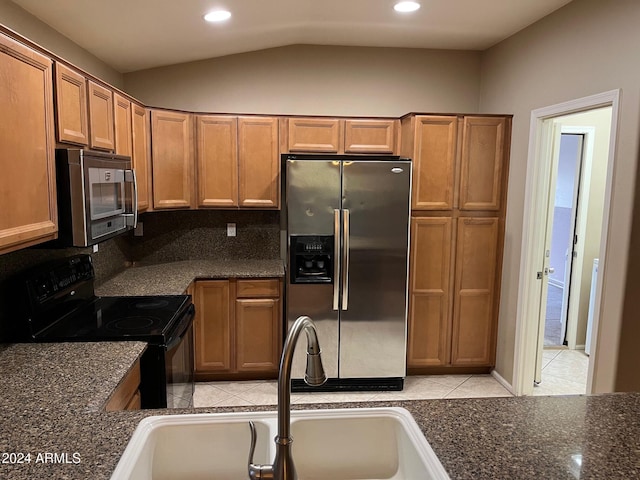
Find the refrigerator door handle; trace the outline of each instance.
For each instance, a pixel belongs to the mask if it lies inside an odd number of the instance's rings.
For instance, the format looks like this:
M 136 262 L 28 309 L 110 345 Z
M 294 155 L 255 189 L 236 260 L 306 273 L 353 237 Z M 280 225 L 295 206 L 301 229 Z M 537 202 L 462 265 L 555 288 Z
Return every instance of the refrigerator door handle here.
M 334 255 L 333 290 L 333 310 L 335 311 L 339 310 L 339 277 L 341 265 L 340 246 L 340 209 L 334 209 Z
M 344 209 L 343 212 L 343 259 L 342 263 L 343 267 L 342 278 L 343 279 L 342 286 L 342 310 L 348 310 L 349 281 L 349 240 L 350 234 L 349 230 L 350 226 L 350 213 L 348 209 Z

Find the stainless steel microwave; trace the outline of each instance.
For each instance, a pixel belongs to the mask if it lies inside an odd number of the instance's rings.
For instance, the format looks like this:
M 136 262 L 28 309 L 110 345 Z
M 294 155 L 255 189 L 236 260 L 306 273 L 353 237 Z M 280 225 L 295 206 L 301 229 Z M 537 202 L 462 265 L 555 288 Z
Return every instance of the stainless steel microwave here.
M 137 183 L 130 157 L 81 149 L 56 149 L 56 167 L 59 231 L 59 243 L 68 246 L 86 247 L 111 238 L 135 227 L 137 223 Z

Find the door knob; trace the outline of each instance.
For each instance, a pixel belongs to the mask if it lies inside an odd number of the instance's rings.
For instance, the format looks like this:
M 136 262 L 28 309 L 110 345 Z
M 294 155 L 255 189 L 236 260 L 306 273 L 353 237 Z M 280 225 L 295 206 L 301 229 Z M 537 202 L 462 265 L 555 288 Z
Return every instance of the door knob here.
M 555 272 L 555 268 L 553 267 L 549 267 L 548 269 L 548 273 L 551 274 L 553 274 Z

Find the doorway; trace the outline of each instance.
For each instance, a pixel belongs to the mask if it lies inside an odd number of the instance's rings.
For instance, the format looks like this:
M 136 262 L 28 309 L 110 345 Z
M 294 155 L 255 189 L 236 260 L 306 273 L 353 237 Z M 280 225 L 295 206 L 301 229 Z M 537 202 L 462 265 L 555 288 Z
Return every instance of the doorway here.
M 553 166 L 555 181 L 555 188 L 552 181 L 549 189 L 553 196 L 549 200 L 549 208 L 548 217 L 551 221 L 551 241 L 548 249 L 549 257 L 547 297 L 544 310 L 544 329 L 543 344 L 544 348 L 567 346 L 567 320 L 570 300 L 574 300 L 574 296 L 569 295 L 572 278 L 573 259 L 579 254 L 573 249 L 577 242 L 575 230 L 580 193 L 580 183 L 585 134 L 561 131 L 559 149 L 557 159 L 557 167 Z
M 566 271 L 561 280 L 551 279 L 551 288 L 555 288 L 560 280 L 563 284 L 560 317 L 565 304 L 566 314 L 563 334 L 561 325 L 562 348 L 569 350 L 584 350 L 589 313 L 590 297 L 593 322 L 592 345 L 596 346 L 602 289 L 602 285 L 596 285 L 595 295 L 591 294 L 592 261 L 598 257 L 602 272 L 605 261 L 606 245 L 613 164 L 613 142 L 608 141 L 615 136 L 619 91 L 612 91 L 532 111 L 531 119 L 529 159 L 527 165 L 527 179 L 517 323 L 513 390 L 516 395 L 533 395 L 536 368 L 543 353 L 544 321 L 549 285 L 549 267 L 557 270 L 551 264 L 551 252 L 553 217 L 555 198 L 562 133 L 576 136 L 566 137 L 567 143 L 574 142 L 574 186 L 575 195 L 571 202 L 575 217 L 568 222 L 569 228 L 573 228 L 573 251 L 569 247 L 562 252 L 561 267 Z M 588 366 L 585 391 L 590 393 L 593 374 L 594 357 L 585 357 Z M 607 120 L 603 123 L 593 123 L 591 116 L 599 114 Z M 582 161 L 578 170 L 578 150 Z

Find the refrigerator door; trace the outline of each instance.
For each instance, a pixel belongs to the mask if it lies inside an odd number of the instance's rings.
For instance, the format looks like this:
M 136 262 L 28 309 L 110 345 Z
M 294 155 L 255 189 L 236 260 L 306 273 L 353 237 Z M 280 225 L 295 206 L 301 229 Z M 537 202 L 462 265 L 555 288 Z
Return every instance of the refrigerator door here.
M 296 160 L 288 159 L 286 163 L 286 191 L 288 258 L 287 263 L 287 286 L 286 301 L 287 329 L 300 315 L 308 315 L 316 324 L 326 375 L 330 378 L 338 378 L 339 313 L 338 306 L 339 268 L 333 268 L 333 281 L 329 283 L 291 283 L 292 270 L 290 250 L 291 245 L 290 238 L 294 235 L 332 235 L 339 243 L 340 237 L 341 165 L 340 161 L 324 160 Z M 292 370 L 292 378 L 300 379 L 304 377 L 306 361 L 306 347 L 304 339 L 296 348 Z M 333 253 L 338 256 L 339 244 Z
M 340 378 L 404 377 L 406 370 L 406 335 L 409 211 L 411 177 L 411 163 L 407 161 L 386 161 L 364 160 L 343 163 L 343 242 L 347 248 L 343 254 L 339 360 Z

